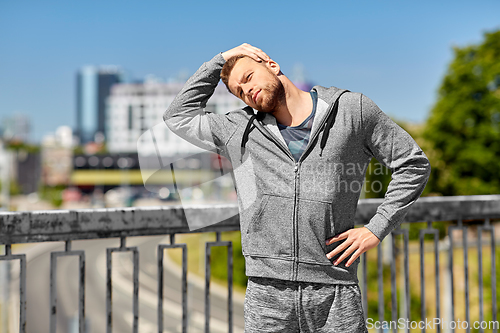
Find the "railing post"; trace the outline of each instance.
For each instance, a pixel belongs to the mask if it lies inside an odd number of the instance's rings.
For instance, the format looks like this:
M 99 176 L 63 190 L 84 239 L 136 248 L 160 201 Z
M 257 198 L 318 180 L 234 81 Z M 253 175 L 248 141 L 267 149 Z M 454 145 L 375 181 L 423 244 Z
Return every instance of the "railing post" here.
M 66 241 L 65 246 L 65 251 L 55 252 L 51 252 L 50 269 L 50 332 L 55 333 L 57 320 L 56 321 L 57 309 L 57 258 L 64 256 L 73 256 L 75 255 L 79 257 L 79 333 L 85 333 L 85 253 L 83 250 L 77 251 L 71 251 L 71 241 Z
M 408 229 L 399 227 L 393 231 L 391 239 L 392 243 L 391 277 L 391 284 L 392 288 L 391 292 L 392 300 L 392 319 L 394 322 L 398 322 L 397 299 L 396 271 L 396 257 L 399 253 L 396 252 L 395 235 L 399 234 L 403 235 L 403 243 L 404 265 L 404 283 L 405 287 L 404 291 L 405 307 L 405 318 L 409 321 L 410 307 L 409 278 L 409 250 L 408 246 L 409 240 L 409 234 Z M 395 333 L 397 332 L 395 325 L 392 330 Z M 409 332 L 409 328 L 407 326 L 406 331 Z
M 448 270 L 450 279 L 451 301 L 451 315 L 450 322 L 455 320 L 454 306 L 455 304 L 454 292 L 453 261 L 453 246 L 454 248 L 453 239 L 453 230 L 457 229 L 461 229 L 461 227 L 455 226 L 449 226 L 448 229 L 449 245 L 448 266 Z M 453 327 L 451 330 L 453 333 L 455 330 Z
M 5 261 L 10 262 L 11 260 L 15 260 L 19 259 L 20 261 L 20 306 L 19 329 L 20 333 L 26 333 L 26 254 L 21 254 L 13 255 L 11 252 L 11 245 L 6 243 L 5 248 L 5 254 L 0 256 L 0 261 Z M 10 270 L 6 273 L 10 274 Z
M 170 234 L 170 245 L 163 244 L 159 244 L 157 249 L 158 280 L 158 307 L 157 311 L 158 321 L 158 332 L 161 333 L 163 332 L 163 303 L 164 293 L 163 282 L 164 284 L 163 266 L 164 250 L 174 248 L 181 248 L 182 250 L 182 322 L 182 332 L 187 333 L 187 317 L 188 313 L 187 302 L 187 244 L 174 244 L 174 234 Z
M 378 308 L 379 322 L 384 322 L 384 304 L 383 271 L 383 249 L 382 244 L 385 240 L 385 238 L 382 242 L 377 245 L 377 267 L 378 289 Z M 379 332 L 381 333 L 385 333 L 381 325 Z
M 426 315 L 426 311 L 425 282 L 425 245 L 424 241 L 426 233 L 434 236 L 435 269 L 436 274 L 435 278 L 436 290 L 436 318 L 440 318 L 440 290 L 439 247 L 439 230 L 432 228 L 432 222 L 428 220 L 427 224 L 427 228 L 419 230 L 420 254 L 420 278 L 421 300 L 421 320 L 425 321 Z M 439 324 L 436 331 L 439 333 L 441 332 L 441 327 Z M 422 333 L 426 331 L 425 325 L 422 329 Z
M 361 255 L 362 277 L 362 283 L 361 287 L 362 291 L 362 298 L 364 313 L 364 317 L 365 321 L 367 320 L 368 316 L 368 306 L 367 291 L 368 287 L 367 278 L 367 252 L 365 252 Z
M 210 320 L 210 280 L 211 272 L 210 267 L 211 251 L 211 247 L 216 246 L 227 246 L 228 283 L 228 333 L 233 333 L 233 306 L 232 302 L 233 282 L 233 250 L 231 241 L 220 241 L 220 232 L 216 232 L 216 242 L 207 242 L 206 245 L 205 268 L 205 333 L 210 333 L 210 328 L 209 324 Z
M 485 231 L 490 232 L 491 260 L 491 294 L 493 295 L 492 300 L 492 321 L 497 323 L 497 308 L 496 297 L 493 296 L 497 294 L 496 286 L 497 288 L 496 273 L 496 245 L 495 240 L 494 227 L 490 223 L 490 219 L 486 218 L 483 226 L 478 226 L 478 237 L 477 241 L 478 251 L 479 273 L 479 308 L 480 322 L 484 321 L 484 310 L 483 287 L 483 279 L 482 252 L 482 232 Z M 492 331 L 495 333 L 498 331 L 495 326 Z M 483 331 L 481 328 L 481 332 Z
M 133 333 L 138 333 L 138 296 L 139 280 L 138 282 L 139 270 L 139 253 L 137 247 L 126 247 L 126 237 L 121 236 L 120 239 L 120 248 L 106 248 L 106 264 L 107 268 L 106 287 L 106 307 L 107 329 L 107 333 L 112 333 L 112 276 L 112 252 L 133 252 Z

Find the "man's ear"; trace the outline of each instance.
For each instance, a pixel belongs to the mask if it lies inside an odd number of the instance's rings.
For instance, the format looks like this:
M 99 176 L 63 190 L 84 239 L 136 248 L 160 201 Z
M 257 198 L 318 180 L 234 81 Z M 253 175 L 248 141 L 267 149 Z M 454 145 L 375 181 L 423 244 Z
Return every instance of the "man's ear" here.
M 268 68 L 271 71 L 275 74 L 278 75 L 280 72 L 280 68 L 279 64 L 274 61 L 271 59 L 269 59 L 265 64 Z

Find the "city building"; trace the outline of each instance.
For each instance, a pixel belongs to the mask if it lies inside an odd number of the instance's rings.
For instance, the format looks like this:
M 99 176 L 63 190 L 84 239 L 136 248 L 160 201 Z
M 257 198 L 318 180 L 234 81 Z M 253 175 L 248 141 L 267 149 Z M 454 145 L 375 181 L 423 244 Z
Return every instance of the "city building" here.
M 106 137 L 107 148 L 110 153 L 124 153 L 137 152 L 141 155 L 155 155 L 159 147 L 161 155 L 171 156 L 181 153 L 195 153 L 200 152 L 199 148 L 182 139 L 169 131 L 162 118 L 163 114 L 182 87 L 184 83 L 166 83 L 155 80 L 146 80 L 142 83 L 130 84 L 118 84 L 113 86 L 107 102 Z M 206 106 L 205 111 L 216 113 L 224 113 L 245 106 L 243 102 L 228 92 L 225 86 L 220 82 Z M 156 143 L 154 146 L 152 134 Z
M 70 184 L 71 173 L 73 168 L 73 138 L 71 128 L 67 126 L 61 126 L 56 130 L 55 134 L 49 134 L 45 136 L 42 141 L 41 150 L 42 178 L 41 180 L 43 185 L 50 186 L 64 185 L 66 186 Z
M 106 118 L 105 116 L 106 100 L 113 85 L 122 81 L 122 72 L 118 67 L 114 66 L 99 67 L 91 66 L 85 66 L 78 71 L 76 78 L 76 105 L 77 119 L 76 134 L 81 144 L 93 141 L 104 141 L 106 136 Z

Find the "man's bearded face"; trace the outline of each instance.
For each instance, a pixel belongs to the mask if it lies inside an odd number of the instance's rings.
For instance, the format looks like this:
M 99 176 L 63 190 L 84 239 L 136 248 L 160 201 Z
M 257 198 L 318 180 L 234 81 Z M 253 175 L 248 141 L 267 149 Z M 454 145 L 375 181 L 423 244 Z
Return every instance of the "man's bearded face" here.
M 274 72 L 264 63 L 259 63 L 249 58 L 242 58 L 235 64 L 228 81 L 228 84 L 232 93 L 242 100 L 249 106 L 262 112 L 272 112 L 277 109 L 279 105 L 285 101 L 285 91 L 282 83 Z

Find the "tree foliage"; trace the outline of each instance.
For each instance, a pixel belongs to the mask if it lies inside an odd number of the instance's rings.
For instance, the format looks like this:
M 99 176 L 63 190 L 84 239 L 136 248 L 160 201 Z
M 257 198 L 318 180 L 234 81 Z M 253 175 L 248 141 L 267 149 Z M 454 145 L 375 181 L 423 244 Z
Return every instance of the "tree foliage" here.
M 433 168 L 428 185 L 433 191 L 445 195 L 467 195 L 500 193 L 500 31 L 484 33 L 484 40 L 481 44 L 462 47 L 454 47 L 454 58 L 449 67 L 438 92 L 438 99 L 431 112 L 423 136 L 429 146 L 425 150 Z

